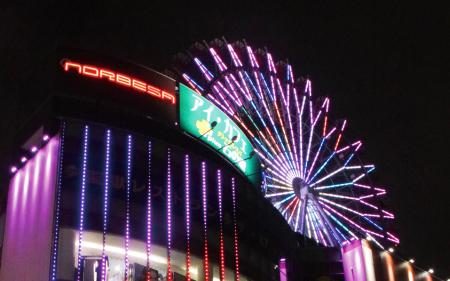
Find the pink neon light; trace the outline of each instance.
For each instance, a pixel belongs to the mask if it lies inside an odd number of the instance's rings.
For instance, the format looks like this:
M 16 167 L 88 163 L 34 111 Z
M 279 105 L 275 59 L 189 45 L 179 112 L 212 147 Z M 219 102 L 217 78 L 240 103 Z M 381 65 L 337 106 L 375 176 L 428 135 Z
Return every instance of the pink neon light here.
M 185 205 L 186 225 L 186 280 L 189 281 L 191 280 L 190 272 L 191 264 L 190 241 L 190 169 L 189 156 L 185 154 L 185 201 L 186 207 Z
M 173 280 L 173 276 L 171 266 L 171 257 L 172 237 L 172 213 L 171 215 L 172 209 L 172 183 L 171 160 L 171 150 L 172 149 L 168 148 L 167 153 L 167 279 L 168 281 L 172 281 Z
M 223 219 L 222 198 L 222 179 L 221 170 L 217 170 L 217 185 L 218 199 L 219 221 L 219 237 L 220 249 L 219 247 L 220 255 L 220 265 L 219 263 L 220 271 L 220 281 L 225 281 L 225 258 L 224 245 L 223 224 Z
M 288 280 L 287 276 L 286 259 L 282 258 L 281 260 L 280 258 L 279 264 L 280 280 L 281 281 L 286 281 Z
M 59 151 L 60 151 L 60 136 L 54 136 L 36 154 L 33 158 L 26 162 L 10 179 L 9 188 L 6 207 L 2 254 L 2 266 L 0 270 L 0 279 L 5 280 L 49 280 L 49 274 L 52 279 L 56 268 L 54 256 L 50 248 L 57 250 L 54 243 L 53 234 L 58 235 L 54 221 L 59 223 L 59 213 L 55 214 L 54 208 L 58 203 L 54 201 L 57 196 Z M 23 266 L 26 260 L 26 267 Z

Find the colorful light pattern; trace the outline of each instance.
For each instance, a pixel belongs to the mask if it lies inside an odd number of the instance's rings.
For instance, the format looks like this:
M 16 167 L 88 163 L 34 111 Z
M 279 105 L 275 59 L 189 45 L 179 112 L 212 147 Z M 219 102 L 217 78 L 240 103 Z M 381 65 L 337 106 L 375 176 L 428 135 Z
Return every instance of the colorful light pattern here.
M 201 94 L 227 113 L 235 121 L 251 140 L 256 152 L 263 164 L 264 181 L 262 187 L 265 195 L 287 220 L 292 229 L 305 235 L 326 246 L 339 246 L 355 237 L 366 238 L 369 234 L 377 245 L 382 243 L 399 244 L 399 239 L 387 230 L 384 221 L 395 219 L 391 212 L 378 207 L 382 196 L 386 195 L 386 190 L 373 185 L 368 176 L 376 166 L 362 164 L 357 156 L 362 145 L 361 141 L 346 144 L 343 133 L 348 126 L 347 119 L 333 124 L 328 117 L 331 102 L 329 98 L 317 99 L 313 98 L 311 81 L 307 79 L 294 80 L 292 66 L 284 62 L 275 63 L 272 55 L 267 51 L 255 51 L 243 41 L 229 44 L 224 40 L 215 40 L 204 48 L 193 47 L 189 52 L 194 61 L 188 63 L 180 61 L 176 68 L 181 77 L 197 92 Z
M 203 222 L 203 231 L 204 247 L 203 268 L 204 276 L 204 280 L 210 280 L 209 277 L 209 268 L 208 245 L 208 241 L 207 237 L 208 233 L 207 228 L 208 205 L 207 194 L 207 185 L 206 162 L 202 162 L 201 164 L 202 190 L 202 200 Z
M 132 153 L 132 136 L 128 134 L 127 139 L 127 160 L 126 183 L 126 205 L 125 238 L 125 281 L 129 281 L 129 254 L 130 232 L 130 205 L 131 187 Z
M 222 177 L 221 170 L 217 170 L 217 185 L 218 201 L 219 223 L 219 242 L 220 262 L 219 266 L 220 270 L 220 281 L 225 281 L 225 261 L 224 244 L 223 223 L 223 216 L 222 195 Z
M 77 260 L 77 281 L 81 281 L 81 273 L 82 251 L 83 234 L 84 226 L 84 222 L 85 202 L 87 174 L 88 149 L 89 131 L 89 127 L 85 125 L 83 134 L 82 163 L 82 173 L 80 193 L 80 206 L 79 229 L 78 245 Z

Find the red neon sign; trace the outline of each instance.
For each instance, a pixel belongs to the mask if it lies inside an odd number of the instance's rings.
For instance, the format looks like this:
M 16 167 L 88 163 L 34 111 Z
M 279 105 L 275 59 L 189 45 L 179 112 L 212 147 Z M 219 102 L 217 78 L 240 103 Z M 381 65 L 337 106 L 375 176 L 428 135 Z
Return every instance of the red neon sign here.
M 100 79 L 105 79 L 109 81 L 120 85 L 125 87 L 129 87 L 134 89 L 140 92 L 148 94 L 152 96 L 171 103 L 175 104 L 176 100 L 175 96 L 157 87 L 148 84 L 144 82 L 129 76 L 116 72 L 106 69 L 90 65 L 85 65 L 71 61 L 66 61 L 63 66 L 65 71 L 75 70 L 79 74 L 90 77 Z

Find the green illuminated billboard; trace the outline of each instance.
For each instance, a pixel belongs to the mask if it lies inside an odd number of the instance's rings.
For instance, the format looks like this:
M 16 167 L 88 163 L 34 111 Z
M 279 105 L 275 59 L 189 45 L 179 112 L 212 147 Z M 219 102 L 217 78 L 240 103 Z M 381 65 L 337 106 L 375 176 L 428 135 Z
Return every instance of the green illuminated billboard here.
M 180 83 L 179 95 L 180 107 L 180 125 L 182 129 L 200 140 L 225 157 L 243 173 L 254 184 L 259 184 L 260 178 L 260 163 L 256 154 L 250 141 L 240 128 L 236 124 L 235 122 L 216 106 L 205 98 L 200 95 L 186 86 Z

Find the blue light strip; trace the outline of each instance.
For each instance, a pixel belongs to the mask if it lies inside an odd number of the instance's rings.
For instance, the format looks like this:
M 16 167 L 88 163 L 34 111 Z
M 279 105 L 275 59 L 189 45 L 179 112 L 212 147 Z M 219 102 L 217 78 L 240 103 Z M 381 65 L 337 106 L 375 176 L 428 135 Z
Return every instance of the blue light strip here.
M 83 234 L 84 228 L 84 221 L 85 203 L 87 171 L 88 153 L 88 147 L 89 127 L 85 125 L 84 129 L 83 140 L 83 146 L 82 171 L 81 188 L 80 199 L 80 206 L 79 229 L 78 245 L 77 262 L 77 281 L 81 281 L 81 273 L 82 251 Z
M 110 151 L 111 135 L 111 131 L 107 129 L 106 134 L 106 142 L 105 163 L 104 186 L 104 194 L 103 217 L 103 224 L 102 247 L 102 255 L 101 276 L 101 281 L 105 281 L 106 279 L 106 237 L 108 218 L 109 184 L 110 186 Z
M 56 194 L 55 218 L 54 225 L 54 236 L 52 250 L 51 278 L 49 279 L 52 281 L 56 281 L 57 265 L 57 259 L 59 239 L 59 233 L 61 210 L 61 196 L 62 176 L 62 172 L 64 151 L 65 129 L 65 121 L 61 121 L 60 136 L 59 162 L 58 165 L 58 178 Z

